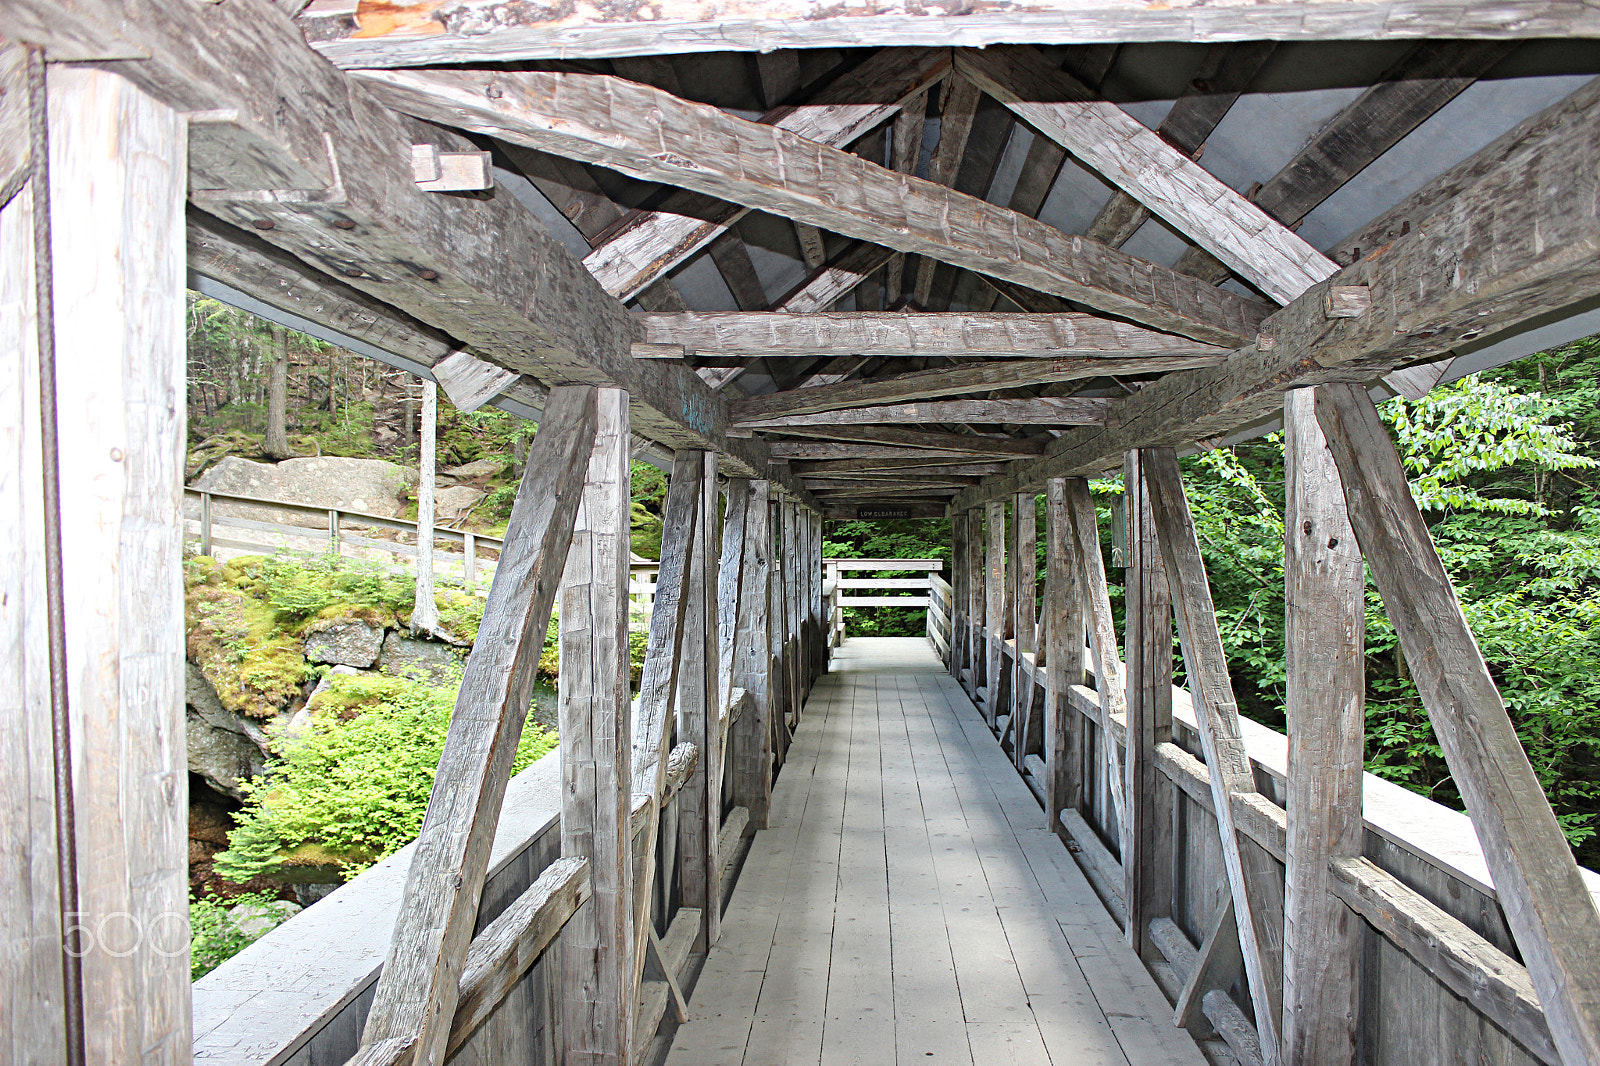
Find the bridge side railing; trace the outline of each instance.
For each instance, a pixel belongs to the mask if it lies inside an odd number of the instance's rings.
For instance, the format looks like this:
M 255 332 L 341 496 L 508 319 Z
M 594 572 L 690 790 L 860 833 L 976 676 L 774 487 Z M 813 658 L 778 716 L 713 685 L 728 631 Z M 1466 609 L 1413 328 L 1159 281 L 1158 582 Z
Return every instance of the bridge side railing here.
M 928 610 L 928 634 L 930 641 L 935 641 L 934 630 L 937 624 L 943 624 L 943 639 L 948 646 L 948 621 L 934 622 L 935 613 L 947 620 L 949 585 L 935 573 L 945 565 L 940 559 L 917 558 L 827 558 L 822 560 L 824 593 L 828 629 L 827 646 L 830 650 L 839 646 L 847 638 L 844 608 L 861 607 L 890 607 Z M 868 572 L 875 573 L 908 572 L 919 575 L 911 577 L 846 576 Z

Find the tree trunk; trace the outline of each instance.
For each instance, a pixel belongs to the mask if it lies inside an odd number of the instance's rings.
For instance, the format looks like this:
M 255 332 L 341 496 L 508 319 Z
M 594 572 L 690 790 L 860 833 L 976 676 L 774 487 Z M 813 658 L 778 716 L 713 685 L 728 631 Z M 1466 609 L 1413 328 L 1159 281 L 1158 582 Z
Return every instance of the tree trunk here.
M 273 326 L 272 331 L 274 346 L 274 357 L 270 372 L 267 402 L 267 428 L 264 450 L 268 457 L 277 460 L 285 459 L 291 456 L 286 434 L 287 380 L 288 364 L 288 332 L 283 326 Z
M 412 631 L 434 632 L 438 627 L 438 613 L 434 596 L 433 545 L 435 480 L 435 445 L 437 414 L 437 384 L 424 382 L 419 462 L 417 562 L 415 602 L 410 621 Z

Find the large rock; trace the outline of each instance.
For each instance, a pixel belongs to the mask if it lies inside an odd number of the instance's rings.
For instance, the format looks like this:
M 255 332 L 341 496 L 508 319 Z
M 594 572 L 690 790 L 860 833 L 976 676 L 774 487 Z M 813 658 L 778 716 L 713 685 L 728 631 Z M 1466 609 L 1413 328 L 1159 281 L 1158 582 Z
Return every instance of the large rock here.
M 501 473 L 508 466 L 504 461 L 493 459 L 480 459 L 458 466 L 447 468 L 441 472 L 443 476 L 462 480 L 473 478 L 493 477 Z
M 263 498 L 395 518 L 403 513 L 405 493 L 415 484 L 416 472 L 387 461 L 342 457 L 315 457 L 288 459 L 278 463 L 261 463 L 229 455 L 207 471 L 190 487 L 220 493 Z M 282 513 L 246 505 L 218 502 L 213 504 L 213 515 L 281 522 Z M 326 516 L 308 515 L 294 524 L 326 528 Z M 185 501 L 187 517 L 198 518 L 198 501 Z
M 462 519 L 485 498 L 486 492 L 469 486 L 462 485 L 437 490 L 435 498 L 436 524 L 452 524 Z
M 239 799 L 244 799 L 242 782 L 265 773 L 268 739 L 260 725 L 234 713 L 223 706 L 209 682 L 193 663 L 186 662 L 186 742 L 188 769 L 202 777 L 218 791 Z
M 379 670 L 384 673 L 422 677 L 435 683 L 444 681 L 460 668 L 463 658 L 457 650 L 446 644 L 406 637 L 397 631 L 390 631 L 384 641 Z
M 318 623 L 312 627 L 304 642 L 304 655 L 310 662 L 328 663 L 364 669 L 373 666 L 382 650 L 385 628 L 354 619 Z

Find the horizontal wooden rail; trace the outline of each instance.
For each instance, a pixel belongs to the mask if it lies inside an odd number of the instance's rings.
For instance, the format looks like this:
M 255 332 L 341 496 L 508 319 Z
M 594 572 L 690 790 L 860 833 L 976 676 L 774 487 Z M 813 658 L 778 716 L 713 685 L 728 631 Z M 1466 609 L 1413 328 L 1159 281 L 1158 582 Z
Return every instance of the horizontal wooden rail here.
M 826 558 L 822 560 L 824 567 L 842 571 L 855 571 L 870 570 L 874 571 L 895 570 L 924 570 L 935 571 L 943 569 L 944 563 L 938 559 L 856 559 Z

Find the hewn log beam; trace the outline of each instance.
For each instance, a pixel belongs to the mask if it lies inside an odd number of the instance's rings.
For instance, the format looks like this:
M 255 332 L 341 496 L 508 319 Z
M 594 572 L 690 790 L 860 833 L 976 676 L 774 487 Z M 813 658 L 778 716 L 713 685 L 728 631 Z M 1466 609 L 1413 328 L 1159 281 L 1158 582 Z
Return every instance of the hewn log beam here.
M 837 441 L 898 446 L 912 451 L 902 451 L 900 455 L 915 456 L 918 450 L 956 451 L 964 454 L 998 457 L 1036 455 L 1044 448 L 1044 439 L 971 434 L 909 428 L 874 426 L 865 427 L 843 426 L 801 426 L 782 428 L 781 434 L 823 441 Z
M 907 456 L 906 445 L 897 444 L 871 444 L 847 442 L 807 441 L 781 441 L 771 444 L 775 457 L 810 460 L 833 459 L 893 459 Z M 962 458 L 974 455 L 995 454 L 1015 454 L 997 449 L 991 451 L 988 447 L 992 442 L 986 438 L 974 437 L 971 445 L 922 449 L 920 453 L 930 458 Z
M 791 463 L 790 470 L 801 478 L 813 476 L 879 478 L 896 476 L 909 470 L 930 475 L 952 474 L 967 477 L 981 477 L 997 473 L 1004 469 L 1004 464 L 999 462 L 973 462 L 933 460 L 925 458 L 905 458 L 886 460 L 869 460 L 799 461 Z
M 871 0 L 843 9 L 820 0 L 799 0 L 778 10 L 758 0 L 728 0 L 708 5 L 690 0 L 673 0 L 640 8 L 581 8 L 558 17 L 515 0 L 455 0 L 433 7 L 361 7 L 353 0 L 324 5 L 299 21 L 313 44 L 341 66 L 392 66 L 516 61 L 523 59 L 695 52 L 714 40 L 718 48 L 743 51 L 957 42 L 971 47 L 1026 39 L 1041 44 L 1140 41 L 1318 40 L 1364 38 L 1483 37 L 1520 38 L 1600 35 L 1600 15 L 1581 3 L 1562 0 L 1466 0 L 1273 0 L 1250 3 L 1239 0 L 1158 8 L 1133 0 L 1094 0 L 1066 5 L 1050 0 L 998 0 L 975 9 L 967 0 L 933 0 L 912 9 L 889 0 Z
M 635 177 L 678 185 L 906 252 L 915 252 L 1042 289 L 1157 328 L 1211 342 L 1234 343 L 1255 333 L 1262 306 L 996 206 L 780 130 L 619 79 L 582 75 L 531 73 L 365 71 L 358 77 L 391 106 L 420 117 L 604 165 Z
M 860 381 L 850 381 L 747 398 L 732 405 L 734 420 L 746 423 L 770 418 L 877 405 L 1031 385 L 1085 380 L 1106 375 L 1155 372 L 1220 363 L 1219 355 L 1206 354 L 1189 356 L 1181 355 L 980 362 Z
M 1135 198 L 1280 303 L 1286 303 L 1337 269 L 1326 257 L 1117 106 L 1106 101 L 1030 47 L 957 51 L 957 69 L 1035 128 Z
M 940 100 L 940 139 L 930 159 L 929 180 L 944 186 L 953 186 L 968 143 L 981 94 L 977 87 L 965 79 L 956 78 L 947 81 Z M 919 261 L 913 287 L 913 303 L 920 308 L 928 306 L 937 259 L 924 256 Z
M 1068 425 L 1094 424 L 1103 420 L 1111 401 L 1098 398 L 1040 397 L 996 400 L 955 400 L 859 407 L 809 414 L 787 416 L 737 423 L 739 428 L 776 429 L 786 432 L 817 426 L 904 423 L 918 424 L 945 423 Z
M 1080 313 L 1046 315 L 1005 313 L 961 314 L 841 312 L 804 314 L 788 313 L 690 312 L 683 314 L 637 314 L 647 343 L 679 346 L 708 356 L 750 358 L 811 358 L 832 352 L 885 357 L 958 356 L 980 358 L 1039 358 L 1115 354 L 1201 353 L 1226 354 L 1225 349 L 1118 321 Z
M 1428 204 L 1442 206 L 1432 214 L 1412 216 L 1410 232 L 1369 253 L 1331 279 L 1327 286 L 1368 286 L 1374 296 L 1370 309 L 1359 317 L 1328 319 L 1323 304 L 1325 286 L 1318 286 L 1264 322 L 1260 339 L 1213 368 L 1165 376 L 1114 406 L 1105 426 L 1070 431 L 1056 440 L 1041 460 L 1015 465 L 1009 474 L 956 499 L 957 509 L 976 506 L 1052 476 L 1094 474 L 1111 467 L 1122 448 L 1203 440 L 1273 414 L 1287 389 L 1337 380 L 1365 380 L 1448 350 L 1460 342 L 1565 309 L 1600 290 L 1600 85 L 1592 82 L 1519 128 L 1514 142 L 1497 141 L 1430 190 Z
M 833 82 L 803 106 L 774 108 L 761 121 L 817 143 L 842 148 L 899 110 L 910 98 L 925 98 L 928 87 L 949 73 L 949 53 L 932 49 L 883 50 Z M 704 195 L 689 193 L 670 198 L 660 210 L 636 213 L 623 219 L 583 262 L 606 290 L 625 301 L 657 281 L 686 258 L 724 234 L 749 208 L 736 202 L 708 201 Z M 737 272 L 725 272 L 732 285 L 737 283 Z

